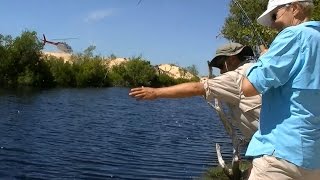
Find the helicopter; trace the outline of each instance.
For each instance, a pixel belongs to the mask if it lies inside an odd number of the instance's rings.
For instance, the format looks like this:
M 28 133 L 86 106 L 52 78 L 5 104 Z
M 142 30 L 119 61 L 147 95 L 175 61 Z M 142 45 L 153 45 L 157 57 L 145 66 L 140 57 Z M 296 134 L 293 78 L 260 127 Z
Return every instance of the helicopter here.
M 43 39 L 40 39 L 43 41 L 43 45 L 47 44 L 46 43 L 54 45 L 61 51 L 65 53 L 72 53 L 73 51 L 70 45 L 69 45 L 65 42 L 58 42 L 48 41 L 43 33 Z M 70 39 L 72 38 L 67 38 Z M 74 39 L 73 37 L 72 39 Z

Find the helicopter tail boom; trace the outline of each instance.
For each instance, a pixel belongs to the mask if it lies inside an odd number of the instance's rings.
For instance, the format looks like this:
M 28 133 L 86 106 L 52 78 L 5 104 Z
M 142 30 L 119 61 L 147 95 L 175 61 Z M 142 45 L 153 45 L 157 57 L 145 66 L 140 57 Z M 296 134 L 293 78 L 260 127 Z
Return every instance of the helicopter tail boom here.
M 43 33 L 43 38 L 42 42 L 43 40 L 43 45 L 45 45 L 46 41 L 47 43 L 45 35 Z

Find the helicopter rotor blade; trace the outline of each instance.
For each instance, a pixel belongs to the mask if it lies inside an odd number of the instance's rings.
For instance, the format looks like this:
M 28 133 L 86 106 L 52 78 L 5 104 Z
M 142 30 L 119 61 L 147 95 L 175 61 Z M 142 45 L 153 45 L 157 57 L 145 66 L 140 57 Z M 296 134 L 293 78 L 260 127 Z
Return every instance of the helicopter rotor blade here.
M 62 40 L 62 41 L 66 40 L 79 39 L 77 38 L 62 38 L 58 39 L 50 39 L 53 40 Z

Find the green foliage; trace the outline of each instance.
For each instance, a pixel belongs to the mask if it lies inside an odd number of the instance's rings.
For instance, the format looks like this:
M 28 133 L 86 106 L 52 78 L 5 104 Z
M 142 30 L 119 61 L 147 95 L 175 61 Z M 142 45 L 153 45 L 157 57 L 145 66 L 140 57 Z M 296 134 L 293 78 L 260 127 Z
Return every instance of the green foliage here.
M 269 46 L 277 34 L 277 32 L 269 28 L 259 25 L 256 20 L 267 8 L 268 0 L 237 0 L 240 4 L 246 13 L 253 24 L 253 26 L 248 19 L 238 6 L 233 2 L 235 1 L 230 1 L 230 10 L 229 15 L 226 19 L 223 27 L 220 33 L 227 39 L 234 42 L 237 42 L 254 47 L 262 44 L 259 38 L 258 34 L 260 34 L 262 38 L 266 43 L 267 46 Z M 320 20 L 320 13 L 319 0 L 314 0 L 315 8 L 312 18 L 316 20 Z
M 50 71 L 54 79 L 55 85 L 65 87 L 100 87 L 109 85 L 107 74 L 107 69 L 102 62 L 102 58 L 98 57 L 99 56 L 93 57 L 92 52 L 93 48 L 89 49 L 89 47 L 84 53 L 80 53 L 71 57 L 71 60 L 66 62 L 65 63 L 63 59 L 54 57 L 52 56 L 46 57 L 46 61 L 49 67 L 50 67 Z
M 51 56 L 46 59 L 46 60 L 50 68 L 50 71 L 54 79 L 55 86 L 56 85 L 63 87 L 67 87 L 69 86 L 73 87 L 76 86 L 75 75 L 72 64 L 71 64 L 68 62 L 65 63 L 63 59 L 62 58 L 58 58 Z
M 193 65 L 186 67 L 186 70 L 192 74 L 192 75 L 197 76 L 198 76 L 199 73 L 196 65 L 193 64 Z
M 214 167 L 216 168 L 212 168 L 206 171 L 205 175 L 200 179 L 209 180 L 229 180 L 229 179 L 224 173 L 221 167 Z
M 313 1 L 314 3 L 315 7 L 312 17 L 313 21 L 314 20 L 320 21 L 320 0 L 315 0 Z
M 94 56 L 93 52 L 96 46 L 89 46 L 83 53 L 79 53 L 71 56 L 70 60 L 66 62 L 62 59 L 52 56 L 45 56 L 41 51 L 43 47 L 42 43 L 37 38 L 35 32 L 30 32 L 26 31 L 20 36 L 14 39 L 10 36 L 4 36 L 0 34 L 0 84 L 2 87 L 9 86 L 22 86 L 45 87 L 57 86 L 66 87 L 85 87 L 119 86 L 167 86 L 190 81 L 185 79 L 174 79 L 164 74 L 157 74 L 155 68 L 151 65 L 149 61 L 144 60 L 141 56 L 130 58 L 128 62 L 114 66 L 109 71 L 102 57 L 98 56 Z M 198 73 L 194 65 L 189 67 L 194 73 Z M 117 57 L 112 54 L 109 59 L 114 59 Z M 186 73 L 187 69 L 181 69 Z
M 158 74 L 152 81 L 152 86 L 155 87 L 171 86 L 176 84 L 176 80 L 175 79 L 171 77 L 166 74 Z
M 175 78 L 175 83 L 178 84 L 189 82 L 190 82 L 190 80 L 182 78 L 177 78 L 176 80 Z
M 197 76 L 196 76 L 192 78 L 188 81 L 195 82 L 199 82 L 200 80 L 201 79 Z
M 112 86 L 121 86 L 128 87 L 129 85 L 125 78 L 127 73 L 126 70 L 125 64 L 121 64 L 113 66 L 110 72 L 108 77 L 110 82 Z
M 92 45 L 89 46 L 89 47 L 84 50 L 83 55 L 83 56 L 88 57 L 93 57 L 93 52 L 96 48 L 96 46 Z
M 41 42 L 37 38 L 35 32 L 24 31 L 21 36 L 19 36 L 14 39 L 10 36 L 2 36 L 1 34 L 0 41 L 1 46 L 0 49 L 0 65 L 0 82 L 2 86 L 33 86 L 38 87 L 47 86 L 52 84 L 52 77 L 48 71 L 48 67 L 45 63 L 41 58 L 41 52 L 42 46 Z
M 14 63 L 9 59 L 9 56 L 8 49 L 12 43 L 12 39 L 11 36 L 6 36 L 0 35 L 0 83 L 2 86 L 9 83 L 9 76 L 10 76 L 14 67 Z
M 244 13 L 234 2 L 235 1 L 230 1 L 230 13 L 226 20 L 221 32 L 225 38 L 235 42 L 238 42 L 244 44 L 249 45 L 253 47 L 257 45 L 261 45 L 263 43 L 259 39 L 258 33 L 266 43 L 268 47 L 271 42 L 276 34 L 276 31 L 264 27 L 258 24 L 256 20 L 267 7 L 268 0 L 236 0 L 242 7 L 248 16 L 250 20 L 246 17 Z M 253 24 L 249 23 L 252 22 Z
M 20 73 L 18 77 L 18 81 L 17 79 L 19 85 L 30 86 L 32 86 L 33 82 L 34 78 L 35 79 L 34 75 L 35 76 L 33 72 L 31 70 L 27 69 L 25 69 L 24 72 Z
M 181 78 L 175 79 L 167 75 L 156 71 L 154 67 L 151 66 L 149 61 L 144 60 L 140 57 L 132 57 L 128 62 L 113 66 L 108 74 L 108 79 L 112 86 L 124 86 L 128 87 L 145 86 L 151 86 L 156 87 L 169 86 L 190 81 L 191 80 Z M 199 81 L 199 78 L 195 77 L 191 81 Z
M 106 83 L 107 69 L 102 63 L 102 60 L 98 57 L 93 58 L 89 58 L 85 55 L 84 57 L 78 57 L 79 59 L 73 63 L 73 70 L 75 74 L 76 86 L 79 87 L 85 87 L 89 86 L 93 87 L 106 86 L 107 82 Z
M 142 59 L 142 57 L 138 56 L 140 57 L 134 57 L 129 59 L 125 66 L 126 68 L 125 79 L 128 83 L 130 86 L 134 86 L 134 87 L 138 86 L 142 86 L 142 85 L 146 86 L 150 86 L 151 85 L 151 81 L 154 79 L 155 75 L 155 69 L 151 66 L 150 62 Z
M 202 179 L 209 180 L 229 180 L 229 178 L 224 174 L 223 169 L 219 166 L 215 167 L 213 167 L 207 170 L 203 175 L 204 176 L 200 178 Z M 240 162 L 240 170 L 243 171 L 248 170 L 251 165 L 251 163 L 245 160 Z M 227 165 L 227 166 L 231 167 L 231 164 Z

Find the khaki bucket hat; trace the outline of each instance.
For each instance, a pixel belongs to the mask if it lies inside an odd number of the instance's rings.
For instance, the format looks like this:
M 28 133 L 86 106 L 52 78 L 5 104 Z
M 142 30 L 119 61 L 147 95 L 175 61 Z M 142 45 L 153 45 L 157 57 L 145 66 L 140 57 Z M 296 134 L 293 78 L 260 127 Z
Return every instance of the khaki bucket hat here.
M 211 61 L 208 66 L 220 68 L 223 62 L 222 62 L 225 57 L 237 55 L 238 54 L 244 50 L 245 52 L 245 56 L 254 56 L 254 54 L 251 48 L 248 46 L 243 45 L 239 43 L 234 43 L 232 42 L 219 47 L 216 51 L 215 56 Z

